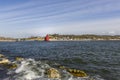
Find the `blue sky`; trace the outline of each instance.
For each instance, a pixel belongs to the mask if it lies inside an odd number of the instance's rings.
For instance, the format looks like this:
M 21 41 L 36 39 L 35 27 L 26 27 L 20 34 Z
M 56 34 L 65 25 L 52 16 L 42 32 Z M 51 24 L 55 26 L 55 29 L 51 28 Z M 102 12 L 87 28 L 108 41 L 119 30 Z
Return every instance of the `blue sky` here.
M 120 0 L 0 0 L 0 36 L 13 37 L 20 37 L 39 36 L 43 36 L 47 34 L 52 34 L 56 33 L 63 34 L 101 34 L 101 35 L 105 34 L 116 35 L 120 35 Z

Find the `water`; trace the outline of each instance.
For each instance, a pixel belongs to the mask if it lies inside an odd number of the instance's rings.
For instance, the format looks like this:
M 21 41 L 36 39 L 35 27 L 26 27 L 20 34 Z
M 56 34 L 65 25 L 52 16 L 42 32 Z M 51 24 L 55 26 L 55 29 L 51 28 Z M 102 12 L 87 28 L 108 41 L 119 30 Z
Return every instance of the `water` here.
M 38 80 L 50 80 L 42 73 L 44 72 L 46 68 L 55 67 L 56 67 L 57 64 L 62 65 L 69 68 L 77 69 L 85 71 L 89 76 L 89 78 L 78 78 L 74 77 L 67 72 L 61 70 L 62 76 L 65 76 L 61 79 L 64 80 L 120 80 L 120 41 L 60 41 L 48 42 L 40 41 L 42 42 L 36 41 L 29 41 L 27 42 L 0 42 L 0 53 L 4 54 L 6 56 L 12 61 L 14 62 L 14 57 L 19 56 L 21 56 L 25 58 L 25 60 L 21 63 L 16 63 L 20 65 L 19 66 L 17 69 L 13 70 L 2 70 L 4 69 L 0 68 L 0 80 Z M 39 65 L 39 67 L 37 66 L 35 65 Z

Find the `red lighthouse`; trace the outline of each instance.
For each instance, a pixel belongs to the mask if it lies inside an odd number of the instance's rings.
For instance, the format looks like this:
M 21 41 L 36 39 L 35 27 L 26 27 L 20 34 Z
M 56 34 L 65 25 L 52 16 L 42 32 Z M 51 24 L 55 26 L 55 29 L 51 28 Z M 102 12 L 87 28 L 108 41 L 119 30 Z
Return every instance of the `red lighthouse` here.
M 45 41 L 49 41 L 49 36 L 47 35 L 46 34 Z

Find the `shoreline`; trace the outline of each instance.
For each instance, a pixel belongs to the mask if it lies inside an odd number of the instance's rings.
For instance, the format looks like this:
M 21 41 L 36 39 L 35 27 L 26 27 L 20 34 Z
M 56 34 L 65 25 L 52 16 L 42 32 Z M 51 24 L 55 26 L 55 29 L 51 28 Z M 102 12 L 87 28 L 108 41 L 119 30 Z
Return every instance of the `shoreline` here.
M 120 40 L 118 40 L 116 39 L 116 40 L 50 40 L 50 41 L 47 41 L 47 42 L 54 42 L 54 41 L 57 42 L 57 41 L 120 41 Z M 44 40 L 23 40 L 23 41 L 16 41 L 16 40 L 0 40 L 0 42 L 29 42 L 29 41 L 44 41 Z M 46 41 L 45 42 L 46 42 Z

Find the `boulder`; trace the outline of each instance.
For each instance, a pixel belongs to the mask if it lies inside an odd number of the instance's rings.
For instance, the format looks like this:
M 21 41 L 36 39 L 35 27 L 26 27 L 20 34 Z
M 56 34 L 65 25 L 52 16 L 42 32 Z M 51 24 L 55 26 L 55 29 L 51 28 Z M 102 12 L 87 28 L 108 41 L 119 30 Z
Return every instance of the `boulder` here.
M 17 68 L 17 64 L 13 63 L 9 64 L 6 64 L 5 67 L 7 67 L 9 69 L 16 69 Z
M 83 71 L 75 69 L 67 68 L 64 66 L 59 66 L 59 68 L 65 70 L 71 74 L 76 77 L 88 77 L 86 73 Z
M 0 58 L 0 64 L 7 64 L 11 62 L 8 60 L 9 59 L 4 58 Z
M 0 54 L 0 62 L 1 66 L 5 67 L 9 69 L 13 69 L 17 68 L 17 64 L 13 63 L 10 62 L 9 59 L 8 59 L 2 54 Z M 20 60 L 20 59 L 21 58 L 17 59 Z
M 5 56 L 2 54 L 0 54 L 0 58 L 4 58 Z
M 59 68 L 65 70 L 63 69 L 68 69 L 64 66 L 59 66 Z
M 17 61 L 21 61 L 25 59 L 21 57 L 20 57 L 16 57 L 15 60 Z
M 67 69 L 67 71 L 71 74 L 76 77 L 87 77 L 87 75 L 84 71 L 73 69 Z
M 57 69 L 53 68 L 49 68 L 51 69 L 48 69 L 47 74 L 49 78 L 56 78 L 60 79 L 61 77 L 60 73 Z

